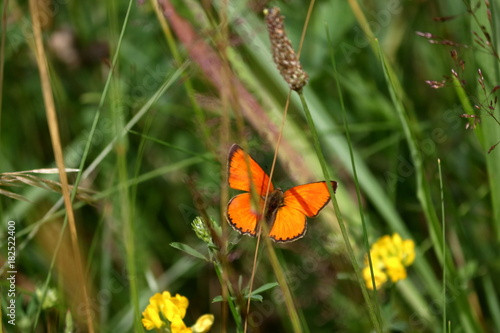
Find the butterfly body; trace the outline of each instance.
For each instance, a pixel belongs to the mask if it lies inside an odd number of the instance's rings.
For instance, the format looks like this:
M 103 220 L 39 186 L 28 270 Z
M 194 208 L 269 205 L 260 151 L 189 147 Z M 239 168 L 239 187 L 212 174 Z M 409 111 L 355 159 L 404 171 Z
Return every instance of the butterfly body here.
M 276 219 L 276 215 L 280 208 L 284 206 L 284 193 L 279 187 L 272 192 L 268 194 L 267 205 L 264 211 L 264 220 L 267 224 L 269 230 L 271 230 L 274 223 Z M 265 197 L 261 197 L 261 200 L 265 200 Z
M 289 242 L 300 238 L 305 234 L 307 226 L 306 217 L 315 217 L 330 200 L 330 196 L 326 182 L 317 182 L 293 187 L 285 191 L 274 187 L 268 176 L 254 160 L 236 144 L 231 147 L 229 152 L 228 165 L 229 175 L 228 180 L 231 188 L 247 192 L 236 195 L 229 201 L 227 209 L 227 220 L 239 233 L 256 236 L 258 229 L 258 222 L 263 221 L 267 224 L 270 238 L 277 242 Z M 332 180 L 331 184 L 334 192 L 338 184 Z M 252 190 L 256 193 L 255 200 L 252 200 Z

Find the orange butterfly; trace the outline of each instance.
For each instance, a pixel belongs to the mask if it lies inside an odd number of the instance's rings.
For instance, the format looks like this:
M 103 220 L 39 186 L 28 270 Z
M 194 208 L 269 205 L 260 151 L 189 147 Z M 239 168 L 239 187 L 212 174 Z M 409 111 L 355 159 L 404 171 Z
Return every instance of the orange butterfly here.
M 279 188 L 274 188 L 267 175 L 257 163 L 235 143 L 230 149 L 228 158 L 229 184 L 231 188 L 247 192 L 235 196 L 229 201 L 227 209 L 227 221 L 240 233 L 256 237 L 258 223 L 261 215 L 264 210 L 264 219 L 269 227 L 269 237 L 276 242 L 290 242 L 303 237 L 306 231 L 306 217 L 316 217 L 330 200 L 330 195 L 325 181 L 311 183 L 293 187 L 284 192 Z M 260 198 L 258 208 L 253 207 L 250 181 L 252 181 L 255 189 Z M 267 199 L 267 208 L 263 210 L 268 185 L 269 183 L 269 193 Z M 337 187 L 337 182 L 331 181 L 334 192 Z

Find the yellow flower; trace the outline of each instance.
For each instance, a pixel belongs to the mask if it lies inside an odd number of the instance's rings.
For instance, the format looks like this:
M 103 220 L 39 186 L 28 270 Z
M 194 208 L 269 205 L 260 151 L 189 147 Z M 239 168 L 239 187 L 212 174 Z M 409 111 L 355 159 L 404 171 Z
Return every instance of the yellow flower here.
M 194 333 L 205 333 L 209 331 L 214 321 L 214 316 L 211 314 L 205 314 L 198 318 L 198 319 L 196 323 L 191 327 Z
M 169 332 L 174 333 L 204 333 L 208 331 L 213 323 L 214 319 L 213 315 L 207 314 L 200 317 L 197 322 L 192 328 L 188 328 L 184 322 L 183 322 L 189 302 L 187 298 L 178 294 L 173 297 L 171 295 L 167 290 L 161 294 L 157 293 L 150 298 L 150 301 L 144 312 L 142 313 L 143 317 L 142 322 L 144 327 L 148 330 L 165 328 L 170 327 Z
M 395 233 L 392 236 L 386 235 L 378 239 L 372 246 L 370 250 L 370 256 L 372 260 L 374 280 L 377 288 L 381 286 L 389 280 L 394 283 L 407 277 L 407 273 L 405 268 L 412 264 L 415 258 L 415 243 L 411 240 L 403 240 L 399 234 Z M 367 257 L 365 259 L 365 267 L 362 272 L 367 288 L 374 289 Z
M 147 330 L 158 329 L 159 329 L 166 325 L 166 323 L 162 321 L 159 314 L 158 309 L 157 307 L 151 304 L 147 306 L 145 310 L 142 314 L 144 318 L 142 320 L 143 325 Z

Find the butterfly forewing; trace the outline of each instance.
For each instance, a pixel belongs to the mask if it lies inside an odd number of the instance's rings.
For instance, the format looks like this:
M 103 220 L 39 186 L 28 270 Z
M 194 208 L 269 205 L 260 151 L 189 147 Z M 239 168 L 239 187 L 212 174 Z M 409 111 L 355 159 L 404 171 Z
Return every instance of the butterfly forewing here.
M 306 184 L 294 187 L 291 188 L 284 193 L 284 202 L 285 206 L 295 209 L 299 211 L 308 217 L 314 217 L 318 215 L 321 210 L 330 200 L 330 194 L 326 182 L 322 181 L 323 182 L 318 182 Z M 331 181 L 334 193 L 337 187 L 337 183 L 335 181 Z
M 234 144 L 230 149 L 228 161 L 229 165 L 228 167 L 229 173 L 229 184 L 231 188 L 244 191 L 250 192 L 250 179 L 254 182 L 255 189 L 260 196 L 265 196 L 269 181 L 269 177 L 255 161 L 247 154 L 238 145 Z M 274 190 L 273 184 L 270 184 L 270 192 Z

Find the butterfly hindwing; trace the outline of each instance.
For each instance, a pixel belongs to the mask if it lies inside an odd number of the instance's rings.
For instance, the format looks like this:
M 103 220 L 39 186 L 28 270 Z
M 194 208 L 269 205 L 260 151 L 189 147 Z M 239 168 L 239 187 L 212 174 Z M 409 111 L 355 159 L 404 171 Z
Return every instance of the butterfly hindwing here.
M 263 206 L 262 200 L 260 200 L 260 207 L 256 208 L 257 209 L 252 208 L 251 195 L 250 193 L 242 193 L 234 197 L 229 201 L 227 211 L 227 218 L 229 223 L 237 230 L 241 233 L 250 235 L 255 236 L 256 232 L 256 228 Z
M 295 240 L 302 237 L 305 234 L 307 226 L 306 217 L 301 211 L 290 207 L 284 206 L 278 209 L 274 222 L 271 229 L 269 233 L 270 238 L 277 242 L 287 242 Z
M 228 164 L 229 175 L 228 179 L 230 187 L 234 189 L 251 192 L 249 175 L 251 175 L 251 179 L 254 183 L 255 189 L 260 196 L 265 196 L 269 180 L 268 176 L 257 163 L 249 155 L 244 152 L 240 146 L 233 144 L 229 152 Z M 269 191 L 272 192 L 274 189 L 271 183 Z

